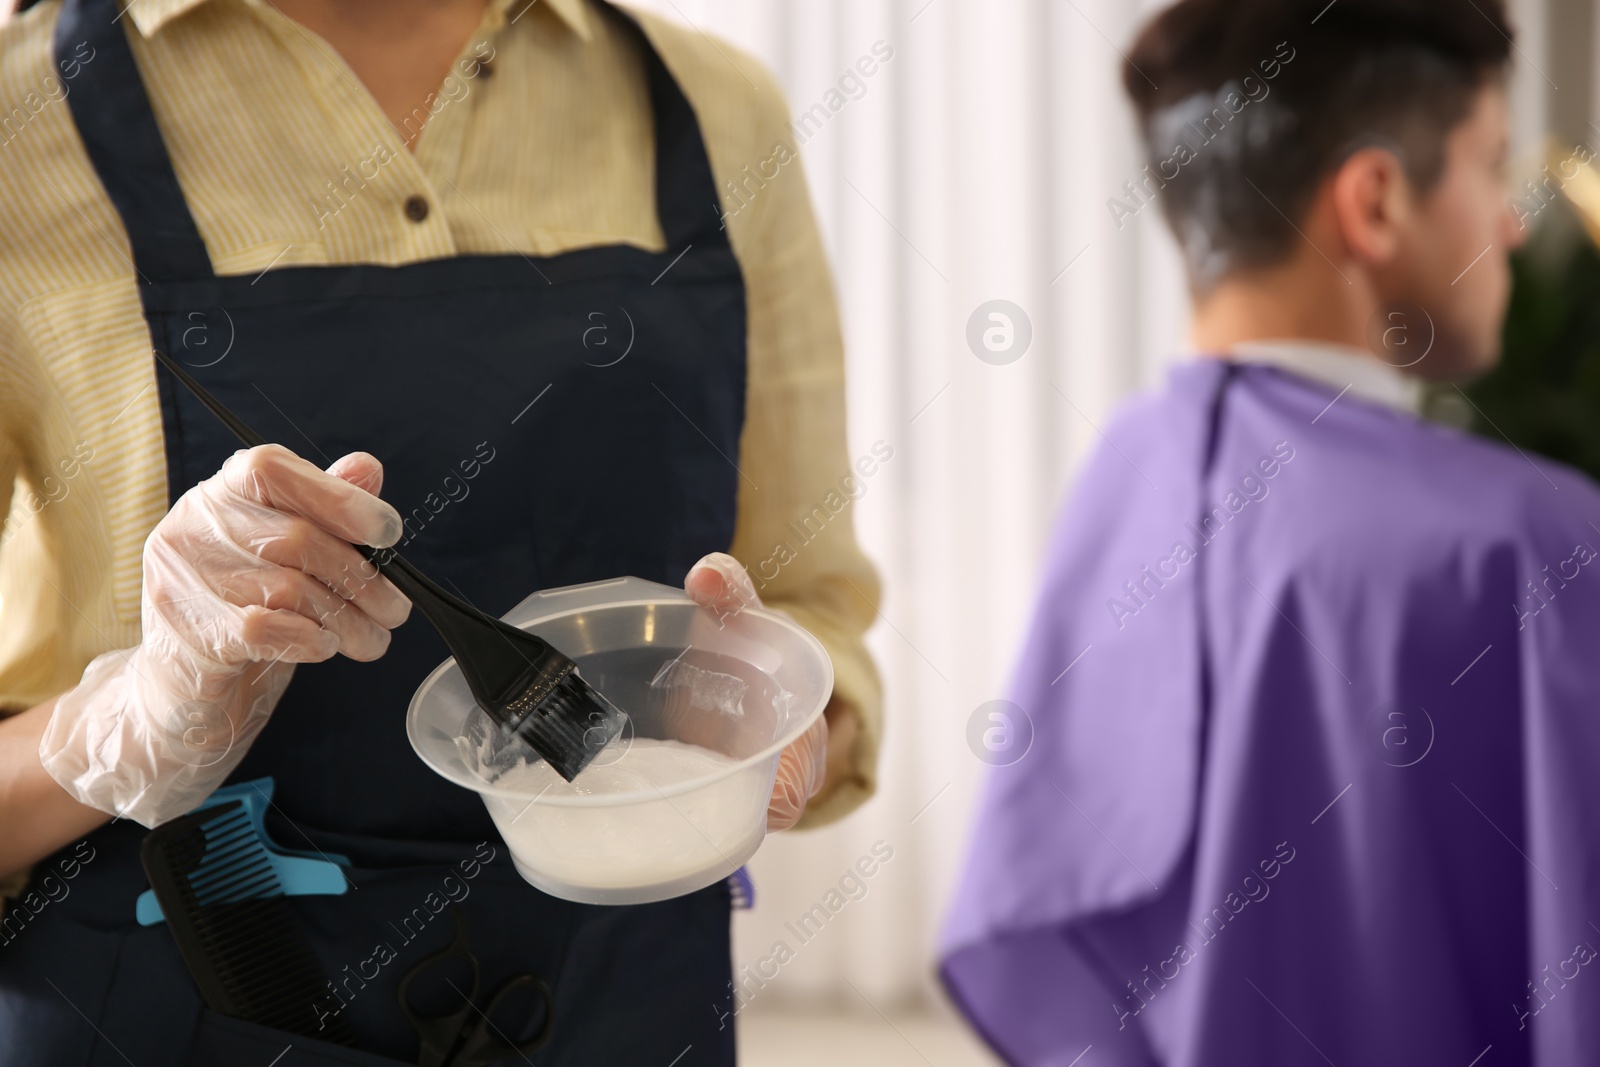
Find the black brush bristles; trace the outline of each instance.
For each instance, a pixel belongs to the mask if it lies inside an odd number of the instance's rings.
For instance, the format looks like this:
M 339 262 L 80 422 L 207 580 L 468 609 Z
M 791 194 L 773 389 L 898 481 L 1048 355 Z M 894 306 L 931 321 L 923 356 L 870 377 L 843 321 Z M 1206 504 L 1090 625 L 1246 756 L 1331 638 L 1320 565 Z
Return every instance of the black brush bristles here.
M 575 662 L 540 637 L 495 618 L 450 595 L 389 550 L 377 550 L 371 557 L 437 630 L 453 654 L 476 702 L 502 730 L 517 735 L 569 782 L 620 732 L 627 716 L 580 677 Z
M 570 782 L 622 728 L 625 715 L 578 676 L 573 661 L 541 639 L 493 617 L 445 591 L 392 549 L 354 546 L 416 606 L 441 635 L 461 669 L 478 704 L 504 729 L 516 733 Z M 156 349 L 155 357 L 247 447 L 268 443 L 209 392 L 172 358 Z
M 182 956 L 207 1006 L 220 1014 L 347 1046 L 353 1042 L 343 1017 L 319 1012 L 316 1007 L 327 997 L 327 979 L 285 895 L 266 851 L 243 804 L 236 800 L 175 819 L 149 832 L 141 847 L 141 861 Z
M 607 743 L 620 734 L 625 722 L 625 714 L 585 681 L 573 667 L 561 673 L 553 685 L 536 683 L 525 687 L 498 712 L 485 708 L 507 730 L 515 733 L 549 761 L 555 770 L 570 782 Z

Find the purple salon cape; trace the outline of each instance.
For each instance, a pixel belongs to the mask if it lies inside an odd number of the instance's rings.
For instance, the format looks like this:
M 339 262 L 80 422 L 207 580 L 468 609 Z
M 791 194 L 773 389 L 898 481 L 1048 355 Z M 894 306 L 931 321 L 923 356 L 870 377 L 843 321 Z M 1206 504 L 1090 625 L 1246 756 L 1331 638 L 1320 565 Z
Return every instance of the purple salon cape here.
M 1008 1063 L 1057 1067 L 1486 1067 L 1600 1064 L 1600 487 L 1581 474 L 1269 367 L 1201 360 L 1176 367 L 1163 387 L 1123 410 L 1080 475 L 1048 551 L 1041 594 L 1010 697 L 1032 725 L 1026 754 L 990 774 L 940 951 L 943 982 L 969 1021 Z

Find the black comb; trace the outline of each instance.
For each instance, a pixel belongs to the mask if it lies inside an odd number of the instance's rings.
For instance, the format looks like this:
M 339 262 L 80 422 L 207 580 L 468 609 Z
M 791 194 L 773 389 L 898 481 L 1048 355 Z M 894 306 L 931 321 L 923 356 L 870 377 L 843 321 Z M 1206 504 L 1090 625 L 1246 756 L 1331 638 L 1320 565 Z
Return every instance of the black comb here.
M 446 642 L 479 705 L 505 732 L 516 734 L 570 782 L 623 727 L 626 715 L 578 675 L 575 662 L 539 637 L 493 617 L 446 592 L 393 550 L 356 545 L 357 549 L 418 608 Z M 168 356 L 158 350 L 155 357 L 248 448 L 267 443 Z
M 352 1045 L 350 1030 L 341 1015 L 318 1008 L 330 999 L 327 979 L 292 908 L 245 806 L 235 799 L 170 821 L 149 832 L 141 846 L 141 862 L 182 956 L 207 1006 L 221 1014 L 337 1044 Z

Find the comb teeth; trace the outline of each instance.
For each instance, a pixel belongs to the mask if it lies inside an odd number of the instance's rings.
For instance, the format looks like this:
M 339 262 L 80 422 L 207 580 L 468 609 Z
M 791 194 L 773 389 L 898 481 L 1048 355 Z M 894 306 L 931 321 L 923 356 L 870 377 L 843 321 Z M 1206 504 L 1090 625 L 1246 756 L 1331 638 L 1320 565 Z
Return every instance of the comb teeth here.
M 255 832 L 243 805 L 235 801 L 171 821 L 148 834 L 141 848 L 141 859 L 184 960 L 208 1006 L 222 1014 L 335 1043 L 351 1045 L 351 1036 L 342 1015 L 320 1015 L 315 1006 L 327 998 L 326 978 L 272 868 L 264 843 Z
M 622 730 L 626 715 L 591 686 L 574 670 L 569 670 L 537 701 L 531 700 L 525 691 L 505 707 L 517 707 L 519 716 L 506 720 L 506 726 L 546 759 L 563 778 L 570 781 Z
M 205 907 L 282 894 L 282 887 L 245 810 L 241 807 L 212 821 L 201 824 L 202 838 L 187 840 L 184 858 L 194 864 L 189 873 L 189 883 L 196 904 Z

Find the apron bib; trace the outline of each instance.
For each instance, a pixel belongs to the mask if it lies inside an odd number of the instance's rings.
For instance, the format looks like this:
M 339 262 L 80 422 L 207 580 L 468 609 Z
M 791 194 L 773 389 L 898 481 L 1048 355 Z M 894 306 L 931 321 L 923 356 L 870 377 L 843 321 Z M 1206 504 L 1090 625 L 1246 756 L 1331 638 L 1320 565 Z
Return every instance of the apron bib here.
M 321 466 L 350 451 L 371 450 L 385 465 L 384 495 L 407 520 L 402 552 L 430 575 L 488 613 L 500 616 L 533 590 L 629 574 L 678 585 L 697 558 L 732 543 L 738 485 L 734 466 L 744 419 L 746 312 L 742 275 L 715 209 L 717 195 L 699 126 L 683 93 L 643 33 L 621 12 L 647 70 L 656 142 L 656 198 L 666 251 L 607 245 L 547 257 L 465 256 L 400 266 L 289 266 L 254 278 L 215 276 L 148 103 L 114 0 L 66 0 L 55 33 L 58 53 L 88 39 L 98 55 L 67 98 L 90 160 L 127 227 L 152 340 L 258 431 Z M 0 1062 L 58 1065 L 388 1064 L 415 1061 L 418 1043 L 394 996 L 404 971 L 452 939 L 452 919 L 421 906 L 431 893 L 459 901 L 487 989 L 523 970 L 542 976 L 554 990 L 554 1027 L 539 1064 L 733 1063 L 732 1028 L 721 1021 L 730 981 L 728 890 L 724 884 L 656 905 L 608 908 L 572 904 L 544 895 L 518 878 L 479 798 L 431 773 L 409 748 L 402 721 L 413 690 L 448 650 L 415 612 L 379 662 L 304 664 L 233 780 L 273 775 L 278 785 L 268 830 L 284 847 L 348 855 L 353 888 L 343 896 L 291 898 L 339 997 L 360 1052 L 219 1017 L 205 1009 L 165 927 L 136 927 L 133 902 L 146 883 L 136 855 L 143 828 L 118 822 L 89 836 L 94 854 L 64 900 L 49 905 L 0 954 Z M 158 369 L 171 499 L 213 474 L 238 446 L 214 417 Z M 586 349 L 584 332 L 603 320 L 613 336 L 607 348 Z

